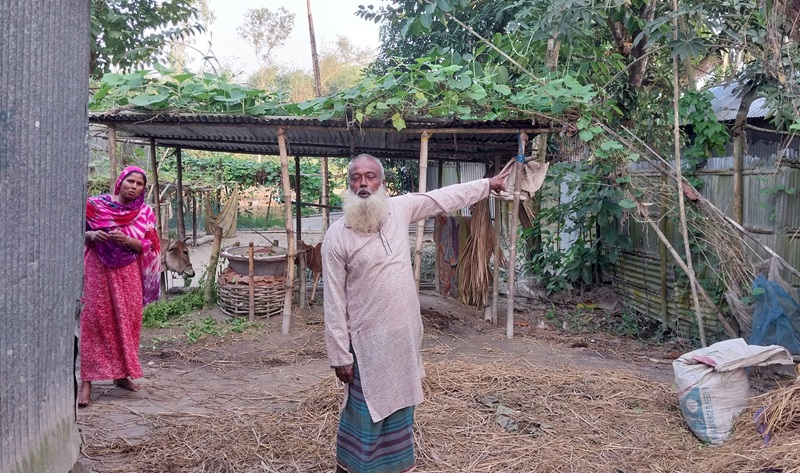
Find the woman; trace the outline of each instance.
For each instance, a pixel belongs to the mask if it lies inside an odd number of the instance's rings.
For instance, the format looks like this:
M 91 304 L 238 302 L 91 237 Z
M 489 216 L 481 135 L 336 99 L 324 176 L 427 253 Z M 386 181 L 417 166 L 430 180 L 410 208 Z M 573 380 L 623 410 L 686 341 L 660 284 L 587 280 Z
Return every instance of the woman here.
M 128 166 L 119 175 L 113 195 L 103 195 L 88 198 L 86 208 L 84 306 L 80 321 L 81 387 L 78 396 L 78 407 L 87 407 L 91 399 L 91 382 L 95 380 L 113 379 L 115 385 L 131 391 L 140 389 L 131 379 L 143 376 L 138 355 L 143 306 L 159 297 L 160 243 L 155 227 L 156 221 L 152 209 L 144 203 L 144 190 L 146 186 L 146 173 L 138 167 Z

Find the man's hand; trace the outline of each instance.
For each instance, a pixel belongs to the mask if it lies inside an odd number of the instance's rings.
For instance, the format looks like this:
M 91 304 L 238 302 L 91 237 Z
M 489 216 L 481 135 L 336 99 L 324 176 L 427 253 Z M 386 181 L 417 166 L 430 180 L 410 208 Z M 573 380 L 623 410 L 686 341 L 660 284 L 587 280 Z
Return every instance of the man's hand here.
M 490 189 L 497 192 L 506 191 L 506 179 L 515 168 L 515 165 L 510 166 L 504 171 L 496 175 L 489 179 Z
M 352 365 L 337 367 L 334 368 L 337 378 L 344 383 L 348 384 L 352 382 L 354 378 L 354 365 L 350 364 Z

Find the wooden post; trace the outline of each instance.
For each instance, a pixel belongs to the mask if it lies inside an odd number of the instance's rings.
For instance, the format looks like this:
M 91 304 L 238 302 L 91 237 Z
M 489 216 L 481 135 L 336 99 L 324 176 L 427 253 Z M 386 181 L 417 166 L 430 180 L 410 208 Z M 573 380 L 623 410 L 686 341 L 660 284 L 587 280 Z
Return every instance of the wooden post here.
M 152 169 L 150 177 L 152 195 L 153 193 L 156 221 L 156 232 L 161 239 L 162 231 L 160 201 L 160 193 L 158 177 L 158 167 L 157 162 L 155 140 L 151 137 L 149 150 L 150 154 L 150 165 Z M 159 280 L 161 300 L 166 298 L 166 270 L 162 266 Z M 161 248 L 162 252 L 166 251 L 166 248 Z
M 299 306 L 303 309 L 307 307 L 306 296 L 307 289 L 306 284 L 307 266 L 305 244 L 301 245 L 302 241 L 298 240 L 298 267 L 299 291 Z
M 255 286 L 254 279 L 254 243 L 249 241 L 248 260 L 248 275 L 249 279 L 248 284 L 249 291 L 248 322 L 254 322 L 255 318 L 255 295 L 254 290 Z
M 192 243 L 195 248 L 197 245 L 197 204 L 196 193 L 192 191 L 192 233 L 193 239 Z
M 441 294 L 440 267 L 438 247 L 442 237 L 442 228 L 438 225 L 434 225 L 434 238 L 435 256 L 434 260 L 435 264 L 434 274 L 435 288 L 437 294 Z M 438 163 L 437 180 L 437 188 L 440 189 L 443 187 L 443 167 L 444 161 L 440 159 Z
M 323 205 L 321 214 L 322 222 L 322 236 L 324 237 L 330 224 L 330 211 L 328 207 L 330 205 L 329 190 L 329 179 L 328 158 L 326 157 L 321 159 L 322 183 L 321 187 L 322 199 L 322 205 Z
M 514 171 L 515 175 L 513 201 L 511 216 L 510 233 L 510 243 L 508 275 L 507 321 L 507 338 L 512 340 L 514 329 L 513 330 L 514 318 L 515 276 L 517 233 L 518 218 L 520 203 L 522 172 L 523 164 L 517 159 L 514 164 Z M 519 156 L 524 156 L 525 149 L 528 137 L 526 133 L 520 133 L 519 142 Z
M 157 229 L 157 233 L 160 237 L 163 235 L 162 230 L 161 213 L 160 190 L 160 186 L 158 176 L 158 165 L 156 151 L 155 139 L 151 138 L 150 141 L 150 162 L 152 170 L 151 175 L 151 186 L 153 193 Z
M 215 229 L 214 237 L 210 262 L 207 268 L 207 277 L 204 296 L 204 307 L 208 307 L 210 305 L 211 301 L 212 288 L 215 283 L 215 279 L 219 256 L 222 238 L 222 227 L 218 225 Z
M 501 203 L 499 198 L 494 197 L 494 227 L 495 235 L 494 256 L 493 279 L 491 315 L 491 321 L 492 325 L 497 325 L 499 286 L 500 265 L 501 257 L 501 250 L 500 241 L 501 233 L 500 229 L 501 217 Z M 502 168 L 501 157 L 495 158 L 495 175 L 501 172 Z
M 285 217 L 288 249 L 287 260 L 287 270 L 285 288 L 286 290 L 283 310 L 282 333 L 287 335 L 289 332 L 292 312 L 293 292 L 296 250 L 296 242 L 293 232 L 291 198 L 291 192 L 288 165 L 288 153 L 284 127 L 278 127 L 278 141 L 281 164 L 281 171 L 285 208 Z
M 182 151 L 180 147 L 176 147 L 176 167 L 177 171 L 176 174 L 177 214 L 177 228 L 178 238 L 182 240 L 186 239 L 186 234 L 184 218 L 184 209 L 182 173 Z
M 109 166 L 109 174 L 110 178 L 109 182 L 110 194 L 114 194 L 115 184 L 119 174 L 118 168 L 116 148 L 116 129 L 114 125 L 110 125 L 108 129 L 108 144 Z
M 431 134 L 428 130 L 424 130 L 421 135 L 420 148 L 419 175 L 419 184 L 418 193 L 425 193 L 427 188 L 427 172 L 428 146 Z M 414 260 L 414 277 L 416 288 L 419 293 L 421 274 L 422 247 L 423 243 L 425 219 L 417 223 L 415 247 Z
M 295 180 L 296 202 L 296 237 L 299 241 L 302 237 L 302 208 L 301 185 L 300 157 L 296 155 L 295 160 Z
M 273 198 L 273 194 L 271 190 L 268 197 L 268 199 L 267 210 L 265 220 L 265 230 L 269 228 L 269 222 L 271 207 L 272 200 Z

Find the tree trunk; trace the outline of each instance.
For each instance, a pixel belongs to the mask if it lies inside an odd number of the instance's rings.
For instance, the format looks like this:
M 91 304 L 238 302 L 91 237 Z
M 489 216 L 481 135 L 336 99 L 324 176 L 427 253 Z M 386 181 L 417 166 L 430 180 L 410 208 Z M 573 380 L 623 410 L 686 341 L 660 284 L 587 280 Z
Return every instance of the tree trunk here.
M 751 87 L 743 96 L 740 104 L 732 130 L 733 140 L 733 207 L 734 219 L 738 224 L 743 225 L 743 173 L 742 173 L 744 157 L 746 150 L 746 132 L 745 128 L 750 107 L 757 96 L 755 87 Z

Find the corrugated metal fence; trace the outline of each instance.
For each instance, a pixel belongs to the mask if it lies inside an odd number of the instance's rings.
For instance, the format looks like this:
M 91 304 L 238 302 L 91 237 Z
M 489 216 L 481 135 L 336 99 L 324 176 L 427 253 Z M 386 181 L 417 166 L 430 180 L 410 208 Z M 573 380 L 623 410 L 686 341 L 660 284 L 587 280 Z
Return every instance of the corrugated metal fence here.
M 771 146 L 750 147 L 750 152 L 767 151 L 761 155 L 756 154 L 745 157 L 743 175 L 744 227 L 760 241 L 777 252 L 794 267 L 800 267 L 800 203 L 797 192 L 800 188 L 800 164 L 779 156 Z M 663 319 L 661 287 L 661 262 L 658 237 L 647 225 L 630 219 L 624 226 L 634 243 L 634 251 L 624 254 L 618 263 L 606 269 L 606 274 L 611 277 L 618 292 L 631 307 L 656 319 Z M 669 309 L 666 319 L 668 326 L 681 334 L 692 335 L 698 332 L 688 282 L 685 277 L 678 277 L 672 258 L 668 255 L 667 288 L 667 305 Z M 729 156 L 711 158 L 697 174 L 703 182 L 701 192 L 709 201 L 732 217 L 733 159 Z M 709 333 L 722 331 L 714 310 L 701 303 L 706 329 Z M 666 234 L 675 248 L 683 255 L 683 247 L 677 226 L 669 224 Z M 632 168 L 657 180 L 659 175 L 645 163 L 637 163 Z M 784 279 L 797 286 L 800 280 L 784 272 Z M 761 259 L 766 259 L 768 254 L 752 244 Z
M 86 144 L 89 46 L 89 0 L 3 0 L 0 4 L 0 176 L 0 382 L 0 473 L 67 473 L 77 458 L 79 442 L 74 411 L 74 336 L 77 303 L 81 293 L 84 213 L 88 153 Z

